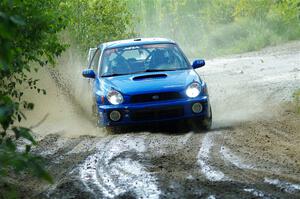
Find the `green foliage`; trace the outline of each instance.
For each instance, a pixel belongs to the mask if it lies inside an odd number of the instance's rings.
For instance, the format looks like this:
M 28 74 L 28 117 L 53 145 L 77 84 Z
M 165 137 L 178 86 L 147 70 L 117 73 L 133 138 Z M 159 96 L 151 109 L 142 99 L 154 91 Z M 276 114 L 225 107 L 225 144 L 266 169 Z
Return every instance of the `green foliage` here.
M 46 94 L 46 90 L 38 87 L 39 80 L 31 78 L 31 73 L 37 72 L 39 68 L 44 66 L 49 63 L 53 65 L 56 57 L 60 56 L 67 46 L 61 43 L 59 33 L 68 27 L 71 36 L 81 48 L 83 51 L 89 47 L 94 46 L 102 42 L 107 41 L 126 38 L 132 36 L 132 16 L 128 9 L 125 1 L 119 0 L 104 0 L 100 1 L 92 0 L 79 0 L 75 1 L 69 0 L 49 0 L 45 1 L 27 0 L 1 0 L 0 3 L 0 188 L 5 187 L 5 191 L 0 191 L 0 198 L 16 198 L 18 193 L 14 191 L 13 186 L 6 181 L 7 177 L 13 172 L 18 174 L 24 172 L 29 172 L 49 182 L 52 182 L 52 178 L 44 169 L 41 158 L 33 155 L 30 152 L 32 146 L 37 144 L 31 134 L 31 130 L 24 127 L 15 126 L 16 121 L 20 121 L 26 117 L 21 110 L 27 109 L 32 111 L 34 104 L 23 99 L 23 96 L 27 89 L 34 89 L 39 93 Z M 21 150 L 18 144 L 20 139 L 25 148 Z
M 52 182 L 52 178 L 46 171 L 43 166 L 42 158 L 31 154 L 30 151 L 32 145 L 36 145 L 36 141 L 34 139 L 31 135 L 31 130 L 27 128 L 21 127 L 11 126 L 11 125 L 15 119 L 14 115 L 18 108 L 15 102 L 8 96 L 0 95 L 0 125 L 1 123 L 0 133 L 0 186 L 6 186 L 6 192 L 0 193 L 0 198 L 15 198 L 15 190 L 12 189 L 11 184 L 5 181 L 5 177 L 9 175 L 13 170 L 17 174 L 24 171 L 29 171 L 34 175 L 49 182 Z M 27 140 L 25 147 L 23 150 L 18 149 L 17 145 L 17 141 L 21 139 Z
M 234 11 L 236 7 L 237 0 L 225 0 L 227 1 L 221 0 L 215 0 L 213 1 L 209 1 L 205 7 L 204 6 L 202 11 L 201 9 L 201 15 L 203 16 L 204 22 L 208 24 L 208 25 L 213 24 L 226 24 L 230 23 L 234 21 Z
M 257 50 L 269 45 L 272 45 L 300 38 L 300 0 L 207 0 L 184 0 L 180 1 L 170 0 L 166 0 L 162 1 L 158 0 L 149 1 L 139 0 L 127 0 L 130 7 L 141 20 L 135 24 L 137 31 L 142 36 L 149 37 L 158 36 L 171 38 L 177 41 L 191 57 L 200 56 L 204 56 L 213 57 L 221 55 Z
M 86 50 L 89 48 L 99 44 L 103 42 L 106 42 L 114 40 L 125 39 L 133 36 L 132 23 L 132 16 L 128 9 L 125 1 L 121 0 L 103 0 L 99 1 L 95 0 L 79 0 L 75 2 L 70 0 L 65 4 L 68 9 L 70 17 L 70 25 L 68 29 L 70 33 L 82 50 Z
M 293 96 L 296 107 L 296 110 L 299 114 L 300 112 L 300 89 L 298 89 L 298 90 L 294 92 Z
M 37 68 L 49 63 L 54 64 L 54 59 L 62 53 L 65 48 L 60 42 L 57 33 L 66 27 L 67 23 L 67 19 L 63 13 L 56 8 L 61 4 L 59 0 L 44 1 L 26 0 L 2 0 L 0 3 L 0 183 L 1 186 L 9 186 L 6 191 L 0 193 L 0 198 L 16 197 L 16 193 L 8 190 L 13 187 L 6 181 L 6 177 L 12 172 L 19 173 L 26 171 L 31 173 L 49 182 L 52 182 L 52 178 L 46 171 L 43 166 L 41 158 L 33 155 L 29 152 L 32 146 L 37 144 L 31 135 L 31 130 L 24 127 L 13 126 L 16 120 L 20 121 L 26 116 L 21 112 L 21 108 L 32 110 L 34 108 L 33 104 L 22 99 L 24 92 L 19 89 L 21 85 L 38 91 L 46 94 L 45 90 L 38 87 L 38 80 L 34 79 L 28 77 L 28 73 L 39 70 Z M 26 143 L 22 151 L 17 144 L 18 139 Z
M 245 17 L 252 17 L 261 20 L 266 17 L 268 13 L 271 6 L 275 3 L 274 0 L 250 0 L 252 1 L 244 0 L 240 0 L 235 2 L 236 4 L 234 7 L 234 11 L 233 16 L 234 14 L 235 19 L 237 19 Z
M 28 0 L 24 1 L 18 0 L 4 0 L 0 2 L 1 13 L 0 16 L 1 19 L 0 28 L 1 57 L 0 62 L 0 95 L 8 95 L 19 101 L 22 99 L 23 93 L 15 89 L 21 84 L 26 84 L 29 88 L 45 92 L 37 86 L 37 80 L 27 77 L 27 73 L 32 71 L 37 71 L 39 67 L 32 67 L 32 63 L 35 62 L 42 66 L 48 63 L 54 63 L 54 58 L 62 53 L 65 48 L 65 45 L 61 45 L 56 33 L 65 28 L 67 24 L 66 18 L 56 7 L 60 4 L 60 0 L 42 1 Z

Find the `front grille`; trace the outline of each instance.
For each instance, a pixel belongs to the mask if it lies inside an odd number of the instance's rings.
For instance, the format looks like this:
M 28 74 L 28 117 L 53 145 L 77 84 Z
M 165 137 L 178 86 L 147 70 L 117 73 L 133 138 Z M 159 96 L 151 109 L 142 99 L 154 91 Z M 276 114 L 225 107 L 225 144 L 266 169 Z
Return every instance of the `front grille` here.
M 181 97 L 180 93 L 174 92 L 165 92 L 163 93 L 155 93 L 145 94 L 133 95 L 130 100 L 131 103 L 137 103 L 148 102 L 155 101 L 172 100 L 177 99 L 181 98 Z
M 180 106 L 173 106 L 175 107 L 171 107 L 160 109 L 148 109 L 142 110 L 132 111 L 130 115 L 131 119 L 135 121 L 152 120 L 158 120 L 163 119 L 174 118 L 179 117 L 184 115 L 184 108 Z

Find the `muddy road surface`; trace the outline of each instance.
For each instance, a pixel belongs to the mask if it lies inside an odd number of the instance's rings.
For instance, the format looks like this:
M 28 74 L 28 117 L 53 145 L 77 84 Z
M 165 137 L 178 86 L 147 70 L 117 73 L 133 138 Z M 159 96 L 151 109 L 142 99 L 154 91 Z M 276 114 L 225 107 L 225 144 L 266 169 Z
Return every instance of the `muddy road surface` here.
M 24 176 L 20 181 L 22 194 L 27 198 L 191 198 L 300 198 L 300 116 L 293 111 L 293 107 L 290 103 L 293 91 L 300 87 L 300 42 L 293 42 L 285 45 L 267 48 L 260 51 L 209 60 L 204 68 L 197 71 L 208 84 L 213 111 L 213 129 L 208 132 L 195 132 L 192 126 L 185 124 L 169 124 L 153 125 L 112 135 L 99 128 L 95 128 L 82 103 L 88 93 L 76 97 L 69 96 L 75 93 L 76 89 L 67 95 L 57 89 L 42 99 L 37 100 L 37 110 L 42 107 L 42 113 L 31 113 L 36 120 L 26 122 L 33 126 L 39 145 L 32 151 L 42 156 L 47 160 L 47 168 L 56 180 L 52 186 Z M 74 71 L 73 76 L 77 74 L 76 79 L 80 79 L 80 71 Z M 44 100 L 48 102 L 48 106 L 43 105 Z

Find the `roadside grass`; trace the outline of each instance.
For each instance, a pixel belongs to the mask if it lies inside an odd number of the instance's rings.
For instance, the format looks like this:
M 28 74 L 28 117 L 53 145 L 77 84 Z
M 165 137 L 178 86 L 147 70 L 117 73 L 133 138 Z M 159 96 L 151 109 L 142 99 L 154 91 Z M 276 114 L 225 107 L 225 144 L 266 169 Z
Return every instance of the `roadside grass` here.
M 291 40 L 295 40 L 300 39 L 300 24 L 296 23 L 293 23 L 286 25 L 276 21 L 259 21 L 247 18 L 243 18 L 233 23 L 219 26 L 209 33 L 209 35 L 203 35 L 203 41 L 201 42 L 204 49 L 204 54 L 209 57 L 215 57 L 219 56 L 239 53 L 259 50 L 267 46 L 269 46 L 281 44 Z
M 300 89 L 299 89 L 295 91 L 293 95 L 294 102 L 295 104 L 296 111 L 299 115 L 300 113 Z

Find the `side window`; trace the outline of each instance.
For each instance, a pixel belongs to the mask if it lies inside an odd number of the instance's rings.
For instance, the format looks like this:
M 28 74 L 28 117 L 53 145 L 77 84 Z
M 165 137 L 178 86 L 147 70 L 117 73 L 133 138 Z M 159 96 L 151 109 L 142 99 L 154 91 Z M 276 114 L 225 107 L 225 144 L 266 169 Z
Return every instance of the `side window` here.
M 99 60 L 101 52 L 100 49 L 97 49 L 93 57 L 92 58 L 90 65 L 90 69 L 91 68 L 96 72 L 97 72 Z
M 98 48 L 90 48 L 88 54 L 87 59 L 87 63 L 90 68 L 90 64 L 93 57 L 97 49 Z

